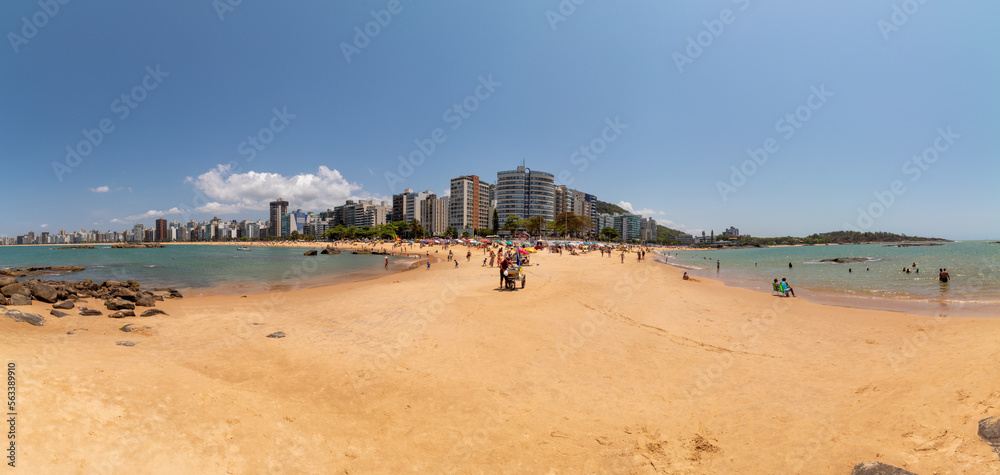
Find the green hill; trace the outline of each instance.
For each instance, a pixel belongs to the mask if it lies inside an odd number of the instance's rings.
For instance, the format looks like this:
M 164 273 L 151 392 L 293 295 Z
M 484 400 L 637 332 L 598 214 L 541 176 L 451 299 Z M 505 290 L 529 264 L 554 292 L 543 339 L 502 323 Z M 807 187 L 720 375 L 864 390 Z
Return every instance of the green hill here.
M 602 214 L 604 213 L 613 215 L 614 214 L 625 214 L 629 212 L 621 207 L 617 205 L 611 203 L 605 202 L 598 200 L 596 203 L 597 214 Z

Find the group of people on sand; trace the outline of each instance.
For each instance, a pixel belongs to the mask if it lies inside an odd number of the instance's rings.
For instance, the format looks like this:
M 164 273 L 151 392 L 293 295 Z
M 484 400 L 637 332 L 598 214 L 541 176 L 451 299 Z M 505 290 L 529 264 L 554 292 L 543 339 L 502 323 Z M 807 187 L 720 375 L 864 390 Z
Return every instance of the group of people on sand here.
M 778 292 L 783 294 L 786 298 L 790 295 L 795 298 L 794 290 L 790 286 L 785 278 L 781 278 L 780 283 L 776 277 L 773 282 L 773 289 Z

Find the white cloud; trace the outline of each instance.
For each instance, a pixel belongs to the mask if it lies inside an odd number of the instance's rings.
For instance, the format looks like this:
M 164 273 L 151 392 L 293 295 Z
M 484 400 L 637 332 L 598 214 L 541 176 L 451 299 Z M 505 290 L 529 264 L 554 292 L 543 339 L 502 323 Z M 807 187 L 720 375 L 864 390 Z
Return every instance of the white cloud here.
M 40 228 L 44 229 L 48 227 L 50 225 L 46 224 L 42 224 L 41 223 Z
M 167 215 L 181 214 L 186 213 L 186 210 L 182 210 L 176 207 L 164 211 L 154 210 L 150 210 L 142 214 L 129 216 L 124 219 L 127 221 L 136 221 L 144 219 L 153 218 L 158 218 Z M 112 222 L 116 222 L 116 220 L 112 220 Z
M 652 216 L 657 215 L 664 216 L 667 214 L 662 211 L 657 211 L 649 208 L 635 209 L 631 203 L 624 201 L 619 201 L 617 205 L 621 207 L 632 213 L 645 216 Z
M 126 221 L 116 218 L 114 218 L 110 220 L 110 223 L 123 223 Z
M 93 188 L 89 188 L 90 191 L 96 193 L 105 193 L 110 191 L 109 187 L 107 186 L 99 186 L 101 187 Z
M 361 185 L 349 182 L 337 171 L 321 165 L 316 174 L 306 173 L 288 177 L 274 173 L 262 173 L 251 171 L 243 173 L 231 173 L 231 165 L 219 165 L 196 178 L 188 177 L 184 181 L 190 183 L 212 201 L 196 209 L 199 213 L 232 214 L 250 210 L 266 210 L 270 201 L 280 198 L 290 202 L 292 209 L 321 210 L 341 205 L 347 200 L 374 199 L 378 201 L 388 201 L 392 199 L 363 192 Z

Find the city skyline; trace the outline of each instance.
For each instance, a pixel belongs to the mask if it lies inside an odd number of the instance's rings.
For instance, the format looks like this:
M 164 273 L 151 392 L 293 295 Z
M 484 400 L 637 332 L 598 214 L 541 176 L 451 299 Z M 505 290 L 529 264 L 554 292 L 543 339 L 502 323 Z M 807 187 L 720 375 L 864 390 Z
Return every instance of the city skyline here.
M 387 201 L 405 188 L 449 195 L 451 178 L 470 174 L 487 178 L 521 164 L 554 174 L 554 183 L 594 195 L 690 234 L 734 225 L 756 236 L 798 236 L 838 230 L 880 231 L 955 239 L 1000 238 L 999 160 L 1000 95 L 994 91 L 1000 76 L 989 19 L 1000 13 L 1000 5 L 926 3 L 904 12 L 894 1 L 810 4 L 721 0 L 690 5 L 510 1 L 501 5 L 431 5 L 377 1 L 343 5 L 244 3 L 221 12 L 209 4 L 66 4 L 47 10 L 32 2 L 0 4 L 8 44 L 1 53 L 0 152 L 4 156 L 5 199 L 25 204 L 4 211 L 0 236 L 60 229 L 127 229 L 139 220 L 267 218 L 269 201 L 282 197 L 307 210 L 329 210 L 349 200 Z

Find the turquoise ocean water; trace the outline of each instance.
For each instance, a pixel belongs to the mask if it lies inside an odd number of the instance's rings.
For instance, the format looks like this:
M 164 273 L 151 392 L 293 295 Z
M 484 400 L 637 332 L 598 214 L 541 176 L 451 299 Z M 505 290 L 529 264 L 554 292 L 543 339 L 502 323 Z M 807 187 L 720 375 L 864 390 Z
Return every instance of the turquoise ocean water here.
M 107 280 L 136 280 L 146 287 L 168 287 L 198 293 L 242 293 L 272 290 L 285 290 L 374 277 L 385 274 L 384 256 L 351 254 L 304 256 L 305 248 L 254 247 L 249 251 L 236 251 L 237 245 L 169 245 L 163 248 L 141 249 L 111 249 L 106 245 L 95 245 L 95 249 L 58 249 L 60 246 L 0 246 L 0 268 L 12 267 L 73 265 L 87 267 L 85 271 L 39 277 L 44 279 L 77 281 L 87 279 L 99 282 Z M 404 268 L 412 260 L 390 257 L 391 269 Z
M 943 246 L 889 247 L 879 244 L 812 246 L 670 252 L 669 263 L 687 268 L 691 274 L 720 279 L 728 284 L 770 292 L 773 278 L 788 278 L 798 297 L 825 303 L 879 309 L 905 311 L 934 316 L 1000 316 L 1000 245 L 982 241 L 946 242 Z M 820 261 L 835 258 L 865 258 L 865 262 L 835 263 Z M 938 268 L 947 268 L 952 280 L 946 284 L 939 283 Z M 910 274 L 903 273 L 904 267 L 910 268 Z M 716 271 L 716 259 L 720 265 Z

